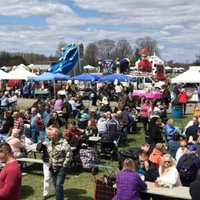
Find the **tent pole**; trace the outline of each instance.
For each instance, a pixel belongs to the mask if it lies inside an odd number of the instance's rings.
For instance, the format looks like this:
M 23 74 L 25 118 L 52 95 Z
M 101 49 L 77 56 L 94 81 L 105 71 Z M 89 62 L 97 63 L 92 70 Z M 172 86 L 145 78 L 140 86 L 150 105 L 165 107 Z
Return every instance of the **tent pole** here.
M 56 98 L 56 88 L 55 79 L 53 82 L 54 95 L 54 98 Z

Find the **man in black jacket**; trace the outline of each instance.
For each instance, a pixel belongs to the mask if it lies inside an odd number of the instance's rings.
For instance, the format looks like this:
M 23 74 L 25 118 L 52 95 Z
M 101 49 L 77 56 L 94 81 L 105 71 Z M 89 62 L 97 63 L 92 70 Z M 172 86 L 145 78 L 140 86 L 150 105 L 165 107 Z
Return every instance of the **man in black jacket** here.
M 138 158 L 137 173 L 144 177 L 144 181 L 154 182 L 157 178 L 158 176 L 159 178 L 159 173 L 158 169 L 156 165 L 150 161 L 149 160 L 149 155 L 144 151 L 140 151 L 139 154 Z M 151 195 L 144 193 L 142 193 L 141 196 L 143 200 L 150 200 L 150 198 L 154 200 L 158 200 L 156 198 Z
M 150 161 L 149 162 L 149 157 L 147 153 L 144 151 L 140 151 L 139 154 L 138 160 L 137 171 L 138 173 L 144 176 L 144 180 L 147 181 L 154 182 L 157 178 L 159 175 L 158 169 L 156 165 Z
M 190 191 L 189 189 L 192 199 L 193 200 L 199 200 L 200 198 L 199 199 L 200 195 L 200 189 L 199 191 L 200 185 L 200 170 L 198 170 L 197 175 L 195 181 L 193 181 L 190 185 Z

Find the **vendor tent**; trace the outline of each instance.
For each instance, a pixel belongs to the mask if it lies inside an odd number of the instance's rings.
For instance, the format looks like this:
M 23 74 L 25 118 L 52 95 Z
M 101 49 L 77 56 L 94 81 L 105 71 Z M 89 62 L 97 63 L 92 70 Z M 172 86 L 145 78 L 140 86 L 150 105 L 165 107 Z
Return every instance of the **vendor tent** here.
M 0 80 L 2 80 L 6 79 L 7 75 L 7 73 L 0 69 Z
M 57 73 L 56 74 L 48 72 L 45 72 L 41 74 L 42 75 L 36 76 L 31 78 L 31 80 L 38 81 L 50 81 L 61 80 L 59 81 L 69 80 L 69 76 L 63 74 Z
M 191 68 L 190 69 L 184 72 L 172 79 L 172 83 L 200 83 L 200 68 L 195 68 L 197 69 Z
M 100 78 L 100 76 L 93 74 L 80 74 L 82 75 L 78 75 L 71 78 L 71 80 L 86 81 L 98 81 Z
M 136 81 L 136 78 L 135 77 L 131 77 L 123 74 L 119 74 L 115 73 L 117 74 L 112 74 L 104 76 L 98 80 L 101 82 L 113 82 L 117 80 L 117 81 L 121 82 Z
M 167 66 L 166 65 L 165 70 L 171 70 L 173 69 L 169 66 Z
M 32 73 L 25 69 L 24 67 L 20 66 L 15 69 L 9 72 L 5 78 L 3 79 L 10 80 L 28 80 L 28 78 L 33 77 L 36 75 Z

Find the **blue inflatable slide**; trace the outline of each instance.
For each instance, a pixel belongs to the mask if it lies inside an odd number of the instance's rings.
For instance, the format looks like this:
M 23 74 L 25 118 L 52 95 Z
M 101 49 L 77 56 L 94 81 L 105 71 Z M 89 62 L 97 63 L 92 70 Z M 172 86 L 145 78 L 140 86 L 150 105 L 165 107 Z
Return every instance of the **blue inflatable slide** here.
M 59 73 L 66 74 L 72 70 L 75 66 L 77 63 L 79 58 L 78 51 L 78 47 L 74 44 L 70 44 L 64 48 L 62 57 L 60 57 L 57 63 L 52 63 L 50 68 L 50 72 L 55 73 Z

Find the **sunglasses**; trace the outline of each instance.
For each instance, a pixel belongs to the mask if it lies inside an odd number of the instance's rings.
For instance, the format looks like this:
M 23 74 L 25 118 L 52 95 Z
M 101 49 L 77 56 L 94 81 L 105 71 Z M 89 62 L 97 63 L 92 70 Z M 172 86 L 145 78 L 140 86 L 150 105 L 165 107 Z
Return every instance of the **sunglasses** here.
M 164 161 L 164 163 L 171 163 L 171 161 Z

